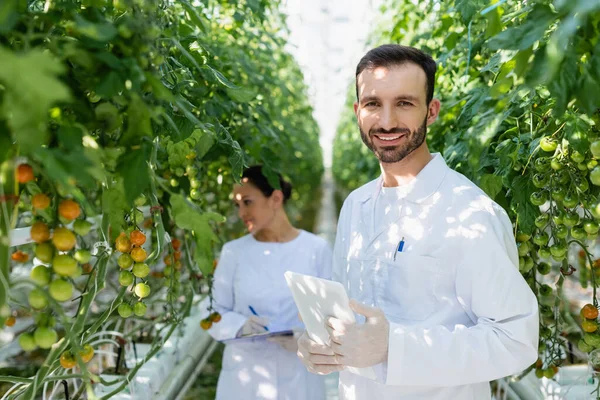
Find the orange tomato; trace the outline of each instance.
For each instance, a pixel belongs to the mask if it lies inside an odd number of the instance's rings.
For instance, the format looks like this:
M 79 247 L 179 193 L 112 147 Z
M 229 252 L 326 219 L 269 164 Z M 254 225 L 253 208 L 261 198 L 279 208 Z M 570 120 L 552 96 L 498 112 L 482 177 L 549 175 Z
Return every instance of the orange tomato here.
M 212 324 L 212 321 L 209 319 L 203 319 L 202 321 L 201 319 L 200 325 L 203 330 L 207 330 L 211 328 Z
M 11 254 L 11 259 L 16 262 L 24 262 L 28 261 L 29 257 L 29 255 L 20 250 L 17 250 Z
M 11 327 L 15 325 L 16 321 L 16 318 L 13 316 L 9 316 L 5 321 L 5 326 Z
M 122 253 L 128 253 L 131 249 L 131 243 L 130 241 L 125 234 L 126 233 L 121 233 L 121 234 L 116 240 L 115 245 L 117 250 Z
M 175 238 L 171 240 L 171 242 L 174 249 L 177 250 L 179 249 L 181 245 L 181 241 L 179 239 Z
M 76 202 L 70 199 L 66 199 L 61 201 L 58 208 L 59 214 L 64 218 L 68 220 L 73 220 L 79 217 L 81 212 L 80 207 Z
M 139 246 L 143 245 L 146 241 L 146 237 L 144 233 L 138 230 L 135 230 L 131 232 L 130 236 L 130 240 L 133 245 L 138 246 Z
M 17 167 L 16 174 L 16 178 L 19 183 L 26 183 L 34 179 L 34 176 L 33 169 L 30 165 L 26 164 L 21 164 Z
M 88 344 L 84 345 L 82 350 L 79 353 L 80 356 L 84 362 L 84 363 L 88 363 L 94 356 L 95 352 L 92 346 Z
M 130 254 L 134 261 L 137 262 L 142 262 L 147 258 L 147 254 L 145 250 L 140 247 L 136 247 L 132 249 Z
M 60 251 L 68 251 L 74 248 L 76 244 L 76 237 L 74 233 L 68 229 L 64 227 L 59 227 L 54 230 L 52 241 L 56 248 Z
M 166 265 L 171 265 L 173 262 L 173 256 L 171 255 L 166 255 L 163 260 Z
M 599 313 L 597 308 L 592 304 L 586 304 L 581 310 L 580 315 L 583 317 L 587 319 L 594 320 L 598 318 Z
M 220 322 L 222 317 L 221 316 L 218 312 L 214 312 L 210 315 L 210 319 L 213 323 L 217 323 Z
M 45 194 L 41 193 L 34 195 L 31 200 L 32 206 L 36 209 L 41 210 L 45 209 L 49 207 L 51 201 L 49 197 Z
M 173 254 L 176 261 L 179 261 L 181 258 L 181 252 L 179 251 L 175 251 Z
M 50 231 L 48 225 L 40 221 L 38 221 L 31 226 L 30 233 L 31 238 L 37 243 L 45 242 L 50 239 Z
M 75 358 L 71 353 L 70 351 L 67 351 L 63 352 L 60 358 L 60 364 L 63 368 L 68 369 L 70 369 L 74 367 L 77 363 Z

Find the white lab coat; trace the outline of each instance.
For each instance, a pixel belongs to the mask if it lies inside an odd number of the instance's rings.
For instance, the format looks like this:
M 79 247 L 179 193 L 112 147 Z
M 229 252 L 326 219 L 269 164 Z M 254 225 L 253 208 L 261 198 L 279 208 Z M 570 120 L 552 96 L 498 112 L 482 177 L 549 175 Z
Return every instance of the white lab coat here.
M 217 340 L 233 338 L 251 314 L 249 306 L 253 307 L 257 314 L 269 320 L 269 331 L 292 329 L 304 330 L 304 326 L 298 317 L 298 311 L 284 277 L 286 270 L 331 279 L 332 252 L 324 239 L 305 231 L 300 231 L 299 236 L 290 242 L 282 243 L 258 242 L 251 234 L 227 243 L 223 246 L 218 265 L 215 272 L 213 289 L 214 307 L 222 316 L 222 320 L 207 331 Z M 280 345 L 262 339 L 251 342 L 227 344 L 225 349 L 217 389 L 216 400 L 243 400 L 266 399 L 289 400 L 320 400 L 326 397 L 323 377 L 310 374 L 297 357 L 296 353 L 285 350 Z
M 537 300 L 518 270 L 518 256 L 510 221 L 504 210 L 464 176 L 448 168 L 441 155 L 435 153 L 433 158 L 411 183 L 399 193 L 400 218 L 394 221 L 374 222 L 374 206 L 382 184 L 381 177 L 354 191 L 345 201 L 340 215 L 334 254 L 333 279 L 342 283 L 350 296 L 368 305 L 382 308 L 390 323 L 388 361 L 375 367 L 379 377 L 376 382 L 344 370 L 340 374 L 340 398 L 351 400 L 485 400 L 491 398 L 489 381 L 519 372 L 535 362 L 537 356 L 539 320 Z M 402 236 L 405 240 L 403 251 L 394 255 Z

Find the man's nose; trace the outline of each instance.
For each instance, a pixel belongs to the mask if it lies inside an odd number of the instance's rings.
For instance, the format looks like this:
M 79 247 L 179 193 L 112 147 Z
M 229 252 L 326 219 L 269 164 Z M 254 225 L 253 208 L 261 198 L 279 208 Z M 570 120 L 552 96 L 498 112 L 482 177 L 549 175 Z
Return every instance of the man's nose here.
M 398 127 L 397 122 L 396 114 L 392 108 L 388 107 L 383 107 L 380 114 L 379 122 L 380 128 L 389 131 L 393 129 Z

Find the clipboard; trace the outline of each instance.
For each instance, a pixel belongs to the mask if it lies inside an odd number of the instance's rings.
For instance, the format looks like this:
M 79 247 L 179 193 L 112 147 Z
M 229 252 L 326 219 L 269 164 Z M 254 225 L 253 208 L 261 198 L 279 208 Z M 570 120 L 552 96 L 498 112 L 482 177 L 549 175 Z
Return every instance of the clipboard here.
M 294 336 L 294 330 L 281 330 L 283 331 L 270 332 L 248 335 L 221 340 L 220 342 L 226 344 L 239 343 L 252 342 L 261 340 L 265 340 L 270 337 L 283 336 Z
M 318 344 L 329 345 L 330 341 L 329 333 L 325 327 L 325 320 L 329 317 L 334 317 L 349 323 L 356 323 L 355 315 L 349 305 L 349 299 L 342 283 L 288 271 L 284 275 L 307 330 L 309 337 Z M 364 377 L 375 380 L 377 379 L 374 367 L 361 368 L 345 367 L 351 372 Z

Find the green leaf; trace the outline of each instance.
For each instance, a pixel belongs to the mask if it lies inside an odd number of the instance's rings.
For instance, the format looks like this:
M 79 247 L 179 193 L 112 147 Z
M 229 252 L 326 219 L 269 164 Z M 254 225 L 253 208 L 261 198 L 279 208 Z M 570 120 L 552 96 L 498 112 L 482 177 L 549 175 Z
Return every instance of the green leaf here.
M 101 42 L 107 42 L 113 39 L 118 33 L 117 29 L 111 23 L 106 21 L 104 22 L 94 23 L 87 20 L 83 18 L 80 14 L 75 14 L 75 31 L 82 35 L 94 40 Z
M 494 199 L 503 188 L 502 177 L 492 174 L 484 174 L 481 178 L 479 184 L 480 188 L 486 192 L 490 198 Z
M 114 71 L 110 71 L 101 81 L 96 88 L 96 93 L 106 99 L 109 99 L 117 95 L 122 91 L 124 87 L 124 83 L 119 74 Z
M 202 272 L 207 275 L 212 273 L 212 248 L 213 242 L 219 241 L 211 226 L 211 222 L 225 222 L 224 217 L 219 214 L 210 212 L 202 213 L 185 200 L 183 196 L 176 194 L 170 197 L 171 210 L 175 223 L 179 228 L 193 232 L 196 243 L 195 259 Z
M 125 196 L 125 194 L 121 185 L 116 185 L 111 188 L 105 189 L 102 195 L 102 210 L 103 214 L 107 215 L 111 228 L 111 241 L 114 241 L 118 236 L 121 231 L 123 231 L 125 219 L 125 215 L 130 211 Z
M 464 24 L 468 24 L 471 20 L 475 14 L 485 7 L 487 2 L 482 0 L 456 0 L 456 9 L 460 15 L 461 19 Z
M 501 32 L 503 26 L 501 21 L 500 14 L 500 9 L 501 8 L 497 7 L 485 14 L 487 20 L 487 24 L 486 33 L 485 37 L 488 38 L 492 37 Z
M 535 218 L 540 214 L 539 207 L 534 206 L 530 203 L 529 198 L 530 194 L 536 190 L 528 177 L 524 175 L 520 175 L 511 181 L 511 192 L 512 196 L 511 203 L 511 207 L 518 216 L 518 223 L 519 229 L 525 233 L 530 234 L 535 230 Z
M 128 205 L 132 205 L 135 199 L 146 190 L 150 182 L 149 171 L 147 163 L 149 159 L 150 151 L 148 144 L 144 143 L 139 149 L 132 149 L 124 153 L 119 159 L 117 171 L 124 179 L 123 184 L 126 189 L 125 196 Z
M 202 135 L 196 145 L 196 151 L 198 159 L 202 159 L 208 152 L 216 142 L 214 136 L 214 134 L 210 131 L 204 131 Z
M 230 81 L 220 72 L 213 68 L 208 65 L 206 65 L 203 67 L 209 69 L 218 81 L 223 85 L 231 89 L 238 89 L 238 87 Z
M 19 18 L 19 14 L 17 10 L 17 6 L 18 0 L 5 0 L 0 3 L 0 33 L 4 34 L 12 30 Z
M 583 118 L 575 117 L 567 122 L 564 129 L 565 137 L 568 141 L 570 146 L 577 151 L 582 154 L 586 154 L 589 149 L 590 143 L 588 139 L 590 132 L 591 127 Z
M 239 103 L 247 103 L 254 99 L 257 94 L 253 91 L 245 88 L 231 89 L 227 88 L 226 91 L 229 96 L 235 101 Z
M 120 141 L 123 144 L 135 144 L 141 136 L 151 136 L 153 132 L 150 117 L 151 115 L 150 110 L 143 100 L 137 95 L 133 95 L 129 106 L 127 110 L 128 121 L 127 130 Z
M 37 49 L 23 54 L 17 55 L 0 46 L 0 84 L 4 85 L 3 100 L 0 104 L 0 119 L 5 118 L 14 138 L 19 145 L 22 154 L 27 154 L 47 143 L 48 137 L 46 124 L 48 119 L 48 109 L 57 102 L 69 100 L 70 96 L 68 89 L 57 77 L 65 71 L 63 65 L 52 57 L 50 53 Z
M 536 5 L 527 18 L 521 25 L 515 27 L 511 27 L 491 38 L 488 42 L 488 47 L 493 50 L 505 49 L 516 50 L 524 50 L 530 47 L 536 42 L 542 39 L 551 22 L 555 20 L 557 16 L 552 11 L 547 5 Z

